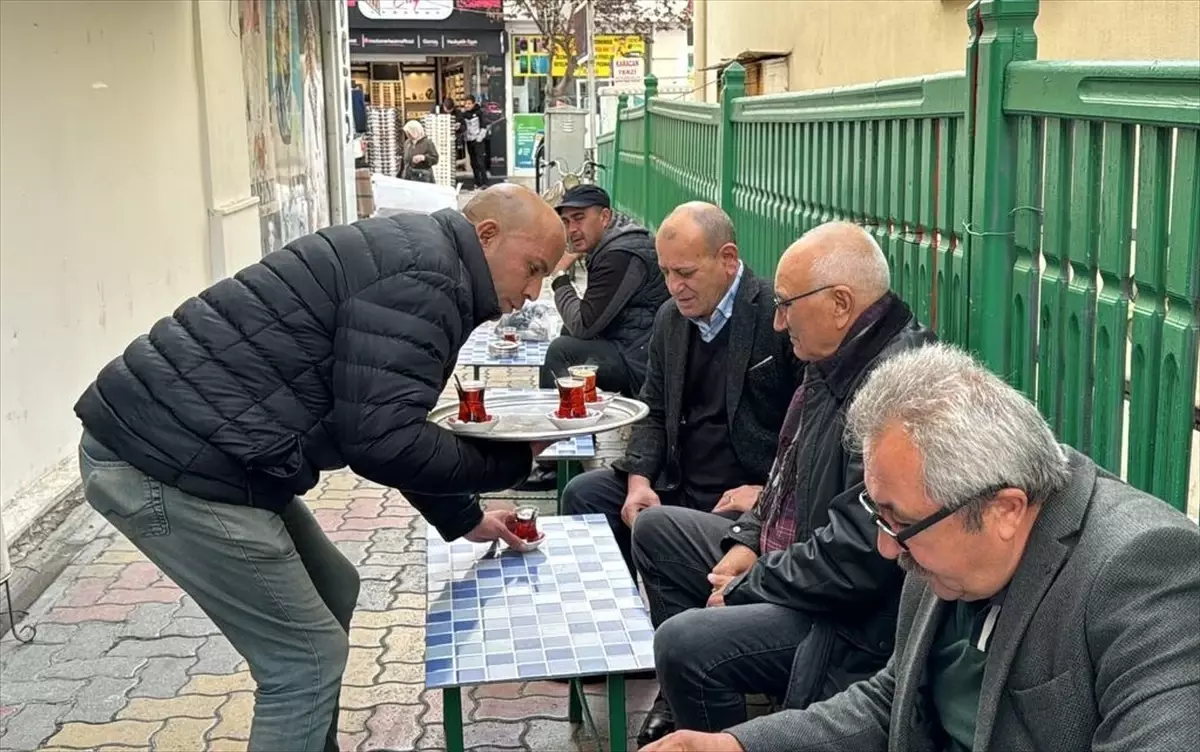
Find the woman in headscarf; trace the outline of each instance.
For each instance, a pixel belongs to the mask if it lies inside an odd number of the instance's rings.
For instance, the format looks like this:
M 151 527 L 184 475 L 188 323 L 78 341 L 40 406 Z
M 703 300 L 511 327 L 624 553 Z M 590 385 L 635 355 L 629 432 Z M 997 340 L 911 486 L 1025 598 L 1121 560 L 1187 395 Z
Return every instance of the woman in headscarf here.
M 400 178 L 404 179 L 428 183 L 435 183 L 432 168 L 438 161 L 439 157 L 437 149 L 432 139 L 428 138 L 422 125 L 417 120 L 410 120 L 404 125 L 403 130 L 407 137 L 403 149 Z

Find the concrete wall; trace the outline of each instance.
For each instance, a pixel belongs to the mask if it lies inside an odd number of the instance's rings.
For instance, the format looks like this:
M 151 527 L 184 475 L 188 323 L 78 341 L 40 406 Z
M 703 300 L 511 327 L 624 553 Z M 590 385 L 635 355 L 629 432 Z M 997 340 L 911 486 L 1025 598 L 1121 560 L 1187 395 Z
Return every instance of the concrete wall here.
M 11 540 L 72 474 L 79 425 L 71 406 L 102 365 L 186 297 L 260 256 L 256 203 L 249 193 L 249 163 L 236 10 L 227 0 L 105 1 L 0 1 L 0 314 L 0 504 Z
M 747 49 L 790 52 L 788 89 L 796 91 L 963 69 L 968 32 L 966 21 L 967 0 L 696 0 L 696 69 L 736 56 Z M 1042 0 L 1036 28 L 1040 59 L 1196 59 L 1200 54 L 1200 3 L 1195 0 Z M 716 101 L 715 73 L 709 72 L 703 98 Z

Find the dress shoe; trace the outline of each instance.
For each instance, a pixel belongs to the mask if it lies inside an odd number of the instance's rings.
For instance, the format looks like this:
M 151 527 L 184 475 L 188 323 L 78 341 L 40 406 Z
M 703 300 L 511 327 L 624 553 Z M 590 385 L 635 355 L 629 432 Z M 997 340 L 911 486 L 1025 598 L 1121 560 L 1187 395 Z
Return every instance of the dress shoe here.
M 661 692 L 655 700 L 636 738 L 637 745 L 639 749 L 661 739 L 676 730 L 672 712 Z

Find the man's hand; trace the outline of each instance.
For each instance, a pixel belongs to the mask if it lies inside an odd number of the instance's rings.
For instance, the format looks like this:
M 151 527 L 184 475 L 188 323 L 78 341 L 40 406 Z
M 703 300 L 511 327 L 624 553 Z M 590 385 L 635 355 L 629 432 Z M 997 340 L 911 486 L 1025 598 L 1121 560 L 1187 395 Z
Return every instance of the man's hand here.
M 424 154 L 417 154 L 412 157 L 412 162 L 415 164 L 419 164 L 424 162 L 426 158 Z
M 714 568 L 707 578 L 713 589 L 706 604 L 707 608 L 724 606 L 724 591 L 729 582 L 749 570 L 757 560 L 758 556 L 753 550 L 741 544 L 737 544 L 731 548 Z
M 571 250 L 567 250 L 563 255 L 559 262 L 553 270 L 554 273 L 565 271 L 568 267 L 583 256 L 585 254 L 578 254 Z
M 724 589 L 734 577 L 727 575 L 719 575 L 710 573 L 707 577 L 708 581 L 713 588 L 706 603 L 706 607 L 712 608 L 724 606 Z
M 628 493 L 621 511 L 621 518 L 628 527 L 632 528 L 636 517 L 641 511 L 654 506 L 659 506 L 661 502 L 656 492 L 651 488 L 647 486 L 636 488 Z
M 726 733 L 718 733 L 714 734 L 685 730 L 671 733 L 660 740 L 649 745 L 641 748 L 641 752 L 744 752 L 744 749 L 733 735 Z
M 720 498 L 717 504 L 711 511 L 715 514 L 735 511 L 744 513 L 754 506 L 763 490 L 763 486 L 751 485 L 744 485 L 725 492 Z
M 535 441 L 530 443 L 532 454 L 535 459 L 551 446 L 558 442 L 550 441 Z
M 463 536 L 465 540 L 477 543 L 493 541 L 499 539 L 504 541 L 508 546 L 517 550 L 523 550 L 525 542 L 508 529 L 508 522 L 515 512 L 508 509 L 499 509 L 485 512 L 483 520 L 474 528 Z
M 747 571 L 756 563 L 758 556 L 753 550 L 743 544 L 736 544 L 731 548 L 712 570 L 712 574 L 727 576 L 731 578 L 739 576 Z

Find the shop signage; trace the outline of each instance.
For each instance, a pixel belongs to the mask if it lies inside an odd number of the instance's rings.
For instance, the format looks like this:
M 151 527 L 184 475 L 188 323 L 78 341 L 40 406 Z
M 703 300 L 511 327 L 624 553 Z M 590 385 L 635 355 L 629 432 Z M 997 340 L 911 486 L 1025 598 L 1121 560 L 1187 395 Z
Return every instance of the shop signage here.
M 455 0 L 357 0 L 355 5 L 365 18 L 376 20 L 431 21 L 445 20 L 455 11 Z
M 623 58 L 614 58 L 611 62 L 612 78 L 614 82 L 623 83 L 633 83 L 642 81 L 644 77 L 643 71 L 644 69 L 643 58 L 639 57 L 625 57 Z
M 549 56 L 547 39 L 542 36 L 514 36 L 512 40 L 513 72 L 514 77 L 543 77 L 548 75 L 558 78 L 565 77 L 569 60 L 574 60 L 577 56 L 574 49 L 568 50 L 556 49 L 553 56 Z M 645 56 L 645 40 L 639 35 L 597 35 L 594 39 L 597 77 L 604 79 L 613 77 L 613 60 L 632 57 L 640 58 Z M 586 77 L 587 65 L 577 65 L 575 77 Z M 568 37 L 570 46 L 575 45 Z
M 355 53 L 445 55 L 462 54 L 503 54 L 500 33 L 461 31 L 432 32 L 424 31 L 381 31 L 359 32 L 350 34 L 350 52 Z
M 514 168 L 519 169 L 533 169 L 536 147 L 544 131 L 544 115 L 540 113 L 519 113 L 512 116 L 513 137 L 514 145 Z

